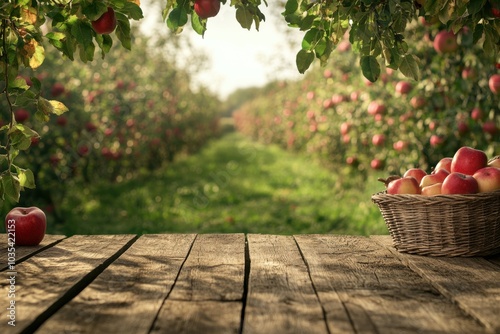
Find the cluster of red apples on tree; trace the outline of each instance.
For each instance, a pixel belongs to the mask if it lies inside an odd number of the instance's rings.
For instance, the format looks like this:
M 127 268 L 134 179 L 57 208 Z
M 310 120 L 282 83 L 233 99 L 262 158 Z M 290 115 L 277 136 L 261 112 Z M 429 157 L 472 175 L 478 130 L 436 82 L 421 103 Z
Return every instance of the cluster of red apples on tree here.
M 386 179 L 381 179 L 386 185 L 388 194 L 394 195 L 401 194 L 408 194 L 429 196 L 440 195 L 471 194 L 491 192 L 500 190 L 500 155 L 489 160 L 484 151 L 465 146 L 457 150 L 453 157 L 444 157 L 437 163 L 432 172 L 428 174 L 426 171 L 420 168 L 412 168 L 407 170 L 402 177 L 398 176 L 392 176 Z

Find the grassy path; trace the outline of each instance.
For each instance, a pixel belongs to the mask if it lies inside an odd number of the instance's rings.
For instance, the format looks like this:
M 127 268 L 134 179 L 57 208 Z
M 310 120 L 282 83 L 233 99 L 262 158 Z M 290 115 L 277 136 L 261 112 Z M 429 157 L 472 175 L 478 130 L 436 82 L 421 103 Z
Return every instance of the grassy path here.
M 240 232 L 290 234 L 295 233 L 342 233 L 357 234 L 388 233 L 376 206 L 370 202 L 370 195 L 382 188 L 374 175 L 367 184 L 360 178 L 347 174 L 339 175 L 316 164 L 304 157 L 287 152 L 276 146 L 259 144 L 233 133 L 210 143 L 198 154 L 184 158 L 151 174 L 120 183 L 95 185 L 67 198 L 63 205 L 69 216 L 64 226 L 52 227 L 51 233 L 80 234 L 119 233 L 204 232 Z

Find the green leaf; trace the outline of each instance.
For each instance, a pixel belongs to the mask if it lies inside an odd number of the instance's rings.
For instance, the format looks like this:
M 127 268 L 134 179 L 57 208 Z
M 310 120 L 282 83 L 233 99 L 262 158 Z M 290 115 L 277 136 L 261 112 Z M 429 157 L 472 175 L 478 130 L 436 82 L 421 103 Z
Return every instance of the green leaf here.
M 310 66 L 314 60 L 315 56 L 314 52 L 309 51 L 305 50 L 301 50 L 297 53 L 296 58 L 296 65 L 299 72 L 299 73 L 303 74 Z
M 30 57 L 29 62 L 29 66 L 33 69 L 37 69 L 42 64 L 45 59 L 45 51 L 43 46 L 34 41 L 35 45 L 35 50 L 34 54 Z
M 13 81 L 12 79 L 9 83 L 9 88 L 13 88 L 25 90 L 29 89 L 29 87 L 27 84 L 25 79 L 21 77 L 17 76 Z
M 302 49 L 306 50 L 310 50 L 314 49 L 319 40 L 323 37 L 323 32 L 318 29 L 314 28 L 306 32 L 302 41 Z
M 472 0 L 468 2 L 467 9 L 469 15 L 473 15 L 481 11 L 486 4 L 487 0 Z
M 57 115 L 61 115 L 66 112 L 68 111 L 68 109 L 62 102 L 54 100 L 48 100 L 42 97 L 39 97 L 38 102 L 38 110 L 42 112 L 46 115 L 53 114 Z
M 20 197 L 21 188 L 19 180 L 16 176 L 9 173 L 1 176 L 1 182 L 4 195 L 4 199 L 7 199 L 16 202 L 18 202 Z
M 36 96 L 34 92 L 30 90 L 26 90 L 26 91 L 16 97 L 14 104 L 17 107 L 27 107 L 31 105 L 37 101 Z
M 448 1 L 449 0 L 429 0 L 431 1 L 426 1 L 424 6 L 425 12 L 426 14 L 431 16 L 438 15 L 441 10 L 447 5 Z
M 24 169 L 17 167 L 16 166 L 20 186 L 24 188 L 34 189 L 36 188 L 34 175 L 32 171 L 28 169 Z
M 45 35 L 45 36 L 49 41 L 49 43 L 53 45 L 55 47 L 60 50 L 61 49 L 64 47 L 64 40 L 66 37 L 66 35 L 64 33 L 60 32 L 50 32 Z
M 201 21 L 199 17 L 195 12 L 192 16 L 191 14 L 191 25 L 193 29 L 197 34 L 202 35 L 203 35 L 206 30 L 206 23 Z
M 236 18 L 239 23 L 240 23 L 241 27 L 250 30 L 253 22 L 253 17 L 250 11 L 249 11 L 244 7 L 238 7 L 236 10 Z
M 416 56 L 407 54 L 408 55 L 405 55 L 401 56 L 401 60 L 400 64 L 399 69 L 403 75 L 409 78 L 411 78 L 417 81 L 420 80 L 420 72 L 417 59 Z
M 299 6 L 298 1 L 296 0 L 288 0 L 285 5 L 285 12 L 283 12 L 283 15 L 289 14 L 293 14 L 298 10 Z
M 374 56 L 369 55 L 367 56 L 362 56 L 360 60 L 360 64 L 362 71 L 363 74 L 369 81 L 374 82 L 379 78 L 381 70 L 380 65 L 377 60 Z
M 130 30 L 131 32 L 130 24 L 129 20 L 122 14 L 120 13 L 116 13 L 117 22 L 118 24 L 115 33 L 122 45 L 122 46 L 128 50 L 131 50 L 131 41 Z
M 172 10 L 168 16 L 167 21 L 167 26 L 173 31 L 178 31 L 179 28 L 184 26 L 188 21 L 188 16 L 187 12 L 184 8 L 180 7 L 177 7 Z

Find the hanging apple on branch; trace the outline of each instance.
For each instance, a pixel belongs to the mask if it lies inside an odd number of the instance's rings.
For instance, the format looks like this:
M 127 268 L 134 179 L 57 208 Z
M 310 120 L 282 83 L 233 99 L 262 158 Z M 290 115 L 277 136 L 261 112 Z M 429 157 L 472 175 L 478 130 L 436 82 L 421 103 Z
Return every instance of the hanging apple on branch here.
M 283 16 L 289 27 L 297 28 L 304 32 L 301 48 L 296 55 L 296 65 L 299 72 L 304 73 L 318 59 L 322 65 L 326 65 L 332 53 L 348 32 L 348 39 L 353 48 L 360 56 L 360 65 L 363 75 L 373 83 L 380 77 L 382 61 L 386 67 L 399 71 L 404 75 L 415 80 L 420 80 L 419 58 L 411 53 L 405 33 L 406 27 L 420 17 L 430 22 L 443 25 L 450 34 L 457 35 L 465 28 L 472 34 L 473 43 L 480 46 L 493 62 L 499 62 L 500 40 L 500 21 L 497 14 L 498 10 L 497 1 L 491 0 L 466 1 L 444 0 L 427 1 L 423 0 L 393 0 L 389 1 L 371 0 L 350 0 L 342 1 L 320 0 L 286 0 Z M 167 2 L 163 15 L 167 22 L 168 27 L 177 33 L 181 32 L 191 14 L 191 27 L 202 36 L 206 30 L 206 19 L 211 16 L 206 15 L 211 4 L 218 6 L 226 0 L 198 0 L 191 2 L 174 0 Z M 236 9 L 236 18 L 243 28 L 250 29 L 253 23 L 258 31 L 260 22 L 266 20 L 259 8 L 263 3 L 259 0 L 234 0 L 229 3 Z M 202 12 L 198 11 L 201 7 L 205 8 Z

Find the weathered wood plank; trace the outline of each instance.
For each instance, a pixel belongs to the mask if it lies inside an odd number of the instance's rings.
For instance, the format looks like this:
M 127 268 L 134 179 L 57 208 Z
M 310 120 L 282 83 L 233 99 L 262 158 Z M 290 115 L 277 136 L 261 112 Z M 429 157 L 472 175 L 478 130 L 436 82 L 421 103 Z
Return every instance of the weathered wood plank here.
M 171 292 L 159 313 L 156 321 L 152 329 L 153 333 L 171 332 L 176 333 L 238 333 L 240 329 L 241 310 L 243 306 L 244 280 L 245 274 L 245 234 L 202 234 L 197 236 L 190 253 Z
M 35 253 L 40 251 L 45 248 L 49 247 L 52 245 L 65 238 L 65 236 L 59 235 L 46 235 L 40 244 L 36 246 L 15 246 L 15 261 L 18 262 L 23 260 Z M 8 257 L 8 248 L 7 234 L 0 234 L 0 271 L 7 269 Z
M 77 296 L 43 324 L 37 333 L 60 333 L 64 332 L 73 333 L 148 333 L 160 308 L 171 289 L 194 240 L 195 234 L 175 234 L 171 235 L 143 235 L 124 253 L 107 268 L 88 286 Z
M 71 293 L 76 291 L 78 284 L 87 284 L 84 279 L 89 277 L 89 274 L 98 268 L 107 260 L 121 250 L 135 236 L 125 235 L 117 236 L 74 236 L 64 240 L 52 247 L 23 262 L 16 266 L 17 274 L 15 280 L 16 327 L 10 327 L 6 321 L 0 321 L 0 333 L 18 333 L 28 328 L 30 332 L 35 327 L 49 314 L 60 306 Z M 6 307 L 0 307 L 0 319 L 8 319 L 8 311 Z M 1 280 L 1 290 L 5 291 L 9 282 Z M 2 295 L 2 305 L 7 305 L 6 295 Z
M 295 242 L 291 236 L 262 235 L 251 234 L 247 235 L 250 259 L 250 267 L 248 293 L 243 328 L 243 333 L 328 333 L 322 309 L 310 279 L 308 271 Z
M 452 303 L 442 296 L 427 282 L 405 265 L 389 251 L 370 239 L 355 236 L 317 235 L 294 236 L 310 269 L 312 280 L 325 311 L 329 328 L 331 333 L 414 333 L 418 332 L 431 333 L 469 333 L 486 332 L 472 318 L 465 315 Z
M 467 313 L 471 315 L 483 324 L 489 332 L 500 333 L 500 271 L 497 265 L 483 258 L 465 258 L 429 257 L 399 253 L 393 248 L 391 240 L 374 236 L 372 238 L 389 249 L 412 269 L 426 279 L 442 294 L 456 303 Z

